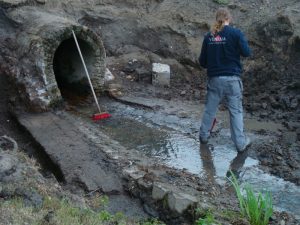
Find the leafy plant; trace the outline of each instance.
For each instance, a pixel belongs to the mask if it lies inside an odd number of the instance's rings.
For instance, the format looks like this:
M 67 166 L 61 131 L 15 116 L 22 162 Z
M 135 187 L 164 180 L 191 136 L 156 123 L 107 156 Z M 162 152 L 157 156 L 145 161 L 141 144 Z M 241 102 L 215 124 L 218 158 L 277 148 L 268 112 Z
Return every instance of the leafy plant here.
M 204 218 L 200 218 L 196 221 L 196 225 L 210 225 L 215 224 L 217 223 L 213 215 L 210 210 L 206 212 L 205 211 L 204 216 L 201 216 Z
M 273 212 L 273 207 L 271 194 L 268 192 L 263 195 L 260 191 L 257 196 L 255 194 L 252 187 L 251 186 L 247 184 L 244 189 L 245 189 L 245 196 L 242 195 L 241 189 L 236 178 L 232 172 L 230 170 L 232 179 L 230 179 L 230 181 L 234 187 L 235 190 L 238 198 L 241 214 L 246 217 L 249 221 L 251 225 L 267 225 L 271 216 L 272 216 Z
M 105 207 L 109 204 L 109 200 L 108 196 L 104 195 L 105 196 L 101 195 L 98 195 L 98 194 L 96 195 L 92 198 L 89 200 L 89 204 L 92 208 L 96 209 L 101 207 Z
M 150 219 L 150 220 L 140 223 L 140 225 L 165 225 L 165 224 L 156 219 Z

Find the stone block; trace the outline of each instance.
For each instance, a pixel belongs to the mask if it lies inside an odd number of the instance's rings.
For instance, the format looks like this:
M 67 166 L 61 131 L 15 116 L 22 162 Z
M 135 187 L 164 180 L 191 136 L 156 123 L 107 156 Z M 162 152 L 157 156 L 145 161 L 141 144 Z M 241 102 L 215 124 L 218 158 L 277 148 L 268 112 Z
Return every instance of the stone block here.
M 104 82 L 107 83 L 114 80 L 116 78 L 114 76 L 108 68 L 107 67 L 105 73 L 104 78 Z
M 192 205 L 195 205 L 198 201 L 198 199 L 194 196 L 188 194 L 182 193 L 169 193 L 168 196 L 168 205 L 170 209 L 180 214 L 182 214 L 186 209 Z
M 132 179 L 137 180 L 144 177 L 146 173 L 143 171 L 138 170 L 136 167 L 129 167 L 131 168 L 124 169 L 123 172 L 124 175 Z
M 0 181 L 3 176 L 8 176 L 12 173 L 15 172 L 14 169 L 17 165 L 18 164 L 18 160 L 12 156 L 8 154 L 4 153 L 0 154 Z
M 295 132 L 284 132 L 282 138 L 282 142 L 283 144 L 288 146 L 294 144 L 297 140 L 297 133 Z
M 170 66 L 166 64 L 154 63 L 152 65 L 152 84 L 155 86 L 165 86 L 169 87 L 170 85 Z
M 171 192 L 171 188 L 166 185 L 161 183 L 156 183 L 156 181 L 153 185 L 152 194 L 152 198 L 156 200 L 162 200 L 167 194 Z

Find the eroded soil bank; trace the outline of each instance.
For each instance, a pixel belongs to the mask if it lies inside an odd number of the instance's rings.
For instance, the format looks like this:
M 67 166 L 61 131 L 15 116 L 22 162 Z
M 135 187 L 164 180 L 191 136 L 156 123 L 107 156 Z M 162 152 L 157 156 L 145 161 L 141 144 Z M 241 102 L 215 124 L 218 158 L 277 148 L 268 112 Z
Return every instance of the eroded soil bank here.
M 111 202 L 109 209 L 112 214 L 120 210 L 132 217 L 159 217 L 169 224 L 189 224 L 195 220 L 193 208 L 216 211 L 215 218 L 223 224 L 248 224 L 237 216 L 225 216 L 225 210 L 237 213 L 237 201 L 227 182 L 226 175 L 229 168 L 234 170 L 242 183 L 248 182 L 258 191 L 263 189 L 272 191 L 276 210 L 285 212 L 274 214 L 271 224 L 299 224 L 299 214 L 300 155 L 299 146 L 300 127 L 299 122 L 299 45 L 299 2 L 295 0 L 280 2 L 258 1 L 229 1 L 228 5 L 234 16 L 236 25 L 246 33 L 254 53 L 252 58 L 244 60 L 244 98 L 246 131 L 254 141 L 247 154 L 237 155 L 230 141 L 227 118 L 222 105 L 217 116 L 218 122 L 208 148 L 199 144 L 197 136 L 205 97 L 206 81 L 205 71 L 199 68 L 197 61 L 203 36 L 209 29 L 214 10 L 221 5 L 212 0 L 194 1 L 139 1 L 135 0 L 75 1 L 10 1 L 2 0 L 0 4 L 0 52 L 1 95 L 0 104 L 0 135 L 7 135 L 16 140 L 20 148 L 32 156 L 42 152 L 46 153 L 40 162 L 45 167 L 42 173 L 52 179 L 40 178 L 47 186 L 55 186 L 55 197 L 62 187 L 80 196 L 91 193 L 92 199 L 97 195 L 109 195 Z M 61 18 L 72 27 L 85 26 L 101 38 L 107 54 L 106 64 L 116 79 L 105 86 L 106 93 L 115 98 L 100 99 L 101 105 L 113 115 L 111 119 L 94 123 L 89 120 L 94 108 L 91 97 L 74 96 L 74 90 L 67 90 L 67 85 L 54 90 L 62 94 L 63 102 L 57 102 L 48 114 L 34 114 L 30 112 L 44 110 L 42 102 L 49 99 L 48 88 L 43 75 L 44 65 L 39 59 L 38 37 L 23 35 L 37 24 L 45 22 L 34 18 L 46 18 L 47 22 Z M 167 88 L 158 88 L 151 85 L 151 65 L 158 62 L 171 65 L 171 86 Z M 38 194 L 14 189 L 10 192 L 1 190 L 1 201 L 17 196 L 32 199 L 39 205 L 43 200 L 40 195 L 44 190 L 37 187 Z M 3 156 L 11 158 L 12 168 L 20 155 L 6 156 L 12 149 L 4 149 Z M 50 158 L 57 170 L 55 174 L 60 183 L 56 182 L 51 174 Z M 86 90 L 86 81 L 76 82 L 76 90 Z M 14 112 L 25 129 L 18 124 L 10 112 Z M 89 47 L 87 57 L 94 55 Z M 44 84 L 47 88 L 43 90 L 38 89 Z M 20 171 L 17 166 L 11 173 Z M 54 30 L 61 29 L 53 25 Z

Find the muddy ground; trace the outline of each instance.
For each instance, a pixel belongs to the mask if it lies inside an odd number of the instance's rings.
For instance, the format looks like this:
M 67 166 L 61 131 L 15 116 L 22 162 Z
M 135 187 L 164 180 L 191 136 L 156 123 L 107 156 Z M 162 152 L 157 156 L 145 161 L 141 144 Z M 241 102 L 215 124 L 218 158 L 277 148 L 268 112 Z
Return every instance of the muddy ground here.
M 277 213 L 272 217 L 273 225 L 283 221 L 287 224 L 298 224 L 293 218 L 293 214 L 297 216 L 298 199 L 299 193 L 288 183 L 283 183 L 284 188 L 280 189 L 276 182 L 282 182 L 273 178 L 265 180 L 258 179 L 256 173 L 246 173 L 247 170 L 251 170 L 252 158 L 257 158 L 255 146 L 245 154 L 236 156 L 235 151 L 229 143 L 226 128 L 226 122 L 222 116 L 223 112 L 219 114 L 219 121 L 212 141 L 209 146 L 200 146 L 197 137 L 198 124 L 194 121 L 199 119 L 201 108 L 194 102 L 182 102 L 177 100 L 151 99 L 132 97 L 118 99 L 120 100 L 102 98 L 100 100 L 103 106 L 112 114 L 113 118 L 108 120 L 97 123 L 91 122 L 90 114 L 94 112 L 90 97 L 78 97 L 67 102 L 63 108 L 57 109 L 54 113 L 62 119 L 60 129 L 66 129 L 70 134 L 61 135 L 60 132 L 52 132 L 53 128 L 49 125 L 45 126 L 42 132 L 44 137 L 50 137 L 54 144 L 62 138 L 84 140 L 79 136 L 69 135 L 74 132 L 70 128 L 74 125 L 78 127 L 78 135 L 82 132 L 86 136 L 91 150 L 95 139 L 99 149 L 108 154 L 104 164 L 110 163 L 110 174 L 103 181 L 109 184 L 113 178 L 116 171 L 132 170 L 132 166 L 140 168 L 143 177 L 138 186 L 134 182 L 117 172 L 120 180 L 128 180 L 122 183 L 126 190 L 125 192 L 113 185 L 94 191 L 93 183 L 91 187 L 85 185 L 89 176 L 94 179 L 96 175 L 88 174 L 86 178 L 70 176 L 77 166 L 73 162 L 73 167 L 66 169 L 72 162 L 72 158 L 66 158 L 67 162 L 63 162 L 67 154 L 67 139 L 60 146 L 64 152 L 59 158 L 55 159 L 49 151 L 49 144 L 45 146 L 43 140 L 38 143 L 43 146 L 31 149 L 40 152 L 46 150 L 54 162 L 58 162 L 59 168 L 64 172 L 63 176 L 56 176 L 62 188 L 76 194 L 82 198 L 82 193 L 109 195 L 110 205 L 106 208 L 115 214 L 120 210 L 130 217 L 137 218 L 146 218 L 150 216 L 159 217 L 168 224 L 190 224 L 194 219 L 190 210 L 184 218 L 171 213 L 150 198 L 147 183 L 156 182 L 174 185 L 182 191 L 194 193 L 195 189 L 202 201 L 199 209 L 216 209 L 215 219 L 223 224 L 247 224 L 243 219 L 237 218 L 237 203 L 233 190 L 229 188 L 224 171 L 231 169 L 235 171 L 237 175 L 242 174 L 243 179 L 249 179 L 258 182 L 258 191 L 261 187 L 261 181 L 269 190 L 270 184 L 275 185 L 274 198 L 278 198 L 274 204 L 283 203 L 278 207 L 287 210 L 295 209 L 296 211 Z M 265 125 L 265 131 L 260 138 L 254 138 L 256 145 L 266 144 L 275 145 L 276 136 L 270 134 L 279 128 L 277 124 Z M 85 161 L 92 166 L 93 161 L 103 157 L 102 153 L 88 162 L 85 156 L 79 154 L 85 154 L 80 148 L 77 153 L 81 159 L 80 168 L 84 171 Z M 27 149 L 28 142 L 34 144 L 39 141 L 37 132 L 41 132 L 39 128 L 35 128 L 36 132 L 31 130 L 34 139 L 28 135 L 27 146 L 20 141 L 20 147 Z M 26 118 L 25 123 L 37 121 L 40 128 L 44 122 L 36 118 L 44 117 L 32 114 L 28 117 L 25 112 L 18 118 Z M 18 190 L 7 193 L 7 188 L 1 191 L 3 199 L 9 199 L 15 196 L 23 196 Z M 7 126 L 4 132 L 11 130 L 10 136 L 15 137 L 19 129 L 24 132 L 24 128 L 17 125 L 17 129 Z M 52 182 L 53 177 L 49 172 L 52 168 L 45 168 L 44 178 L 50 176 L 46 182 Z M 34 193 L 33 203 L 40 202 L 41 196 Z M 252 134 L 254 130 L 261 132 L 260 126 L 255 125 L 250 129 Z M 56 123 L 53 118 L 46 116 L 44 120 L 50 119 L 50 123 Z M 81 146 L 80 142 L 76 142 L 77 148 Z M 131 211 L 125 206 L 131 204 Z M 169 139 L 169 132 L 174 137 Z M 7 105 L 3 104 L 4 112 Z M 200 156 L 200 161 L 194 160 Z M 23 198 L 28 198 L 26 192 Z M 260 172 L 259 176 L 266 176 Z M 139 172 L 135 176 L 140 177 Z M 287 192 L 283 196 L 281 192 Z M 100 136 L 101 142 L 97 141 Z M 179 102 L 183 103 L 178 107 Z M 184 163 L 188 159 L 188 164 Z
M 14 63 L 22 60 L 18 54 L 23 48 L 11 40 L 17 35 L 22 35 L 22 19 L 10 16 L 14 10 L 23 9 L 62 15 L 89 27 L 102 38 L 107 54 L 106 64 L 116 79 L 108 84 L 105 93 L 112 98 L 102 99 L 105 108 L 112 113 L 113 118 L 95 127 L 87 125 L 86 129 L 103 129 L 111 140 L 116 141 L 127 149 L 137 149 L 146 154 L 145 160 L 160 160 L 163 166 L 158 167 L 166 180 L 189 187 L 198 184 L 210 204 L 237 210 L 237 205 L 233 192 L 228 191 L 216 179 L 224 177 L 219 175 L 217 165 L 212 165 L 210 160 L 202 165 L 203 170 L 197 168 L 197 163 L 191 168 L 176 159 L 180 159 L 180 154 L 174 150 L 179 157 L 169 158 L 177 163 L 169 163 L 168 158 L 171 154 L 168 147 L 162 149 L 169 135 L 175 133 L 174 139 L 182 140 L 182 134 L 190 143 L 183 141 L 183 145 L 188 145 L 192 150 L 197 144 L 197 133 L 205 96 L 206 82 L 205 71 L 198 67 L 197 60 L 203 35 L 208 30 L 213 17 L 213 11 L 220 5 L 211 0 L 195 1 L 127 1 L 108 0 L 104 1 L 87 1 L 84 5 L 79 1 L 62 2 L 58 1 L 1 1 L 1 49 L 0 112 L 0 135 L 6 135 L 15 139 L 21 148 L 31 156 L 40 158 L 40 163 L 46 167 L 41 171 L 46 177 L 51 175 L 51 171 L 55 173 L 52 166 L 48 166 L 48 156 L 39 154 L 41 147 L 24 128 L 20 126 L 11 111 L 26 108 L 22 98 L 23 92 L 16 94 L 15 90 L 23 90 L 14 82 L 10 82 L 16 68 L 21 71 L 27 66 Z M 299 36 L 299 2 L 291 0 L 282 2 L 256 1 L 230 1 L 228 7 L 232 10 L 235 20 L 235 25 L 245 31 L 254 53 L 250 59 L 244 60 L 244 103 L 247 132 L 254 136 L 254 141 L 247 156 L 258 161 L 257 168 L 277 178 L 282 178 L 287 186 L 295 185 L 295 199 L 298 199 L 300 180 L 300 150 L 299 64 L 300 49 Z M 89 124 L 87 117 L 91 113 L 92 101 L 90 97 L 75 96 L 66 90 L 61 90 L 65 103 L 52 110 L 67 112 L 82 119 L 84 123 Z M 218 122 L 212 143 L 204 158 L 218 158 L 217 151 L 226 153 L 226 149 L 232 149 L 225 139 L 227 127 L 223 105 L 218 116 Z M 154 61 L 170 64 L 172 73 L 170 88 L 159 88 L 151 86 L 151 65 Z M 148 197 L 128 191 L 143 201 L 140 206 L 147 214 L 159 216 L 169 224 L 179 224 L 187 221 L 172 215 L 166 216 L 163 208 L 147 203 Z M 300 217 L 294 212 L 279 214 L 273 218 L 274 225 L 284 219 L 287 224 L 297 224 L 292 216 Z M 247 168 L 241 160 L 242 168 L 238 168 L 244 175 L 245 181 L 251 181 L 251 176 L 244 173 Z M 123 159 L 112 167 L 112 171 L 129 163 Z M 283 189 L 282 199 L 278 197 L 281 202 L 288 202 L 288 190 Z M 74 183 L 65 187 L 73 191 L 83 186 Z M 203 175 L 210 177 L 209 182 L 203 180 L 201 171 L 207 173 Z M 291 204 L 292 208 L 299 209 L 299 201 Z M 221 217 L 222 222 L 237 224 Z M 229 151 L 228 163 L 235 158 L 230 158 L 233 153 Z M 149 170 L 154 169 L 157 173 L 157 168 L 149 166 Z M 67 115 L 64 119 L 67 121 L 71 118 Z M 186 182 L 179 182 L 183 176 Z M 155 153 L 155 149 L 165 150 Z M 130 195 L 124 191 L 126 198 Z

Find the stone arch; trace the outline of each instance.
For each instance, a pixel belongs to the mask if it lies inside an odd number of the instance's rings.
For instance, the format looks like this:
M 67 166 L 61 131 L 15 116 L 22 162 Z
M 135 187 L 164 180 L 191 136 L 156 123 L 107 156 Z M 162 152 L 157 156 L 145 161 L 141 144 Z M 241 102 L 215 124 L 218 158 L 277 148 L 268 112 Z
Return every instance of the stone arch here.
M 90 72 L 92 82 L 98 95 L 104 86 L 105 64 L 105 50 L 101 38 L 88 27 L 80 25 L 73 19 L 59 14 L 55 14 L 51 11 L 33 10 L 29 7 L 22 7 L 21 9 L 10 11 L 9 16 L 20 23 L 21 28 L 19 33 L 17 33 L 15 40 L 18 46 L 18 53 L 17 63 L 11 70 L 11 75 L 14 79 L 19 92 L 19 98 L 30 111 L 48 111 L 53 105 L 62 100 L 62 95 L 57 83 L 53 67 L 53 61 L 57 50 L 62 43 L 67 40 L 73 38 L 72 33 L 73 29 L 78 39 L 85 43 L 92 53 L 87 53 L 94 59 L 90 61 L 91 74 Z
M 74 60 L 76 61 L 73 65 L 75 72 L 71 74 L 70 83 L 73 78 L 74 81 L 83 82 L 85 86 L 87 85 L 86 81 L 86 77 L 75 45 L 71 46 L 73 40 L 72 31 L 73 29 L 76 35 L 88 68 L 91 79 L 96 92 L 100 92 L 104 84 L 105 64 L 105 51 L 101 39 L 90 30 L 84 27 L 78 26 L 67 27 L 60 32 L 56 33 L 49 38 L 45 38 L 44 41 L 43 46 L 45 46 L 44 51 L 45 73 L 45 81 L 46 89 L 48 93 L 51 97 L 53 101 L 61 100 L 62 96 L 61 91 L 59 88 L 58 77 L 59 75 L 54 73 L 57 65 L 55 61 L 60 59 L 54 57 L 58 54 L 62 54 L 62 56 L 71 56 L 71 61 Z M 63 50 L 68 50 L 73 52 L 57 52 L 64 48 Z M 78 65 L 74 65 L 77 61 Z M 68 60 L 65 58 L 61 60 Z M 78 80 L 75 80 L 77 76 Z

